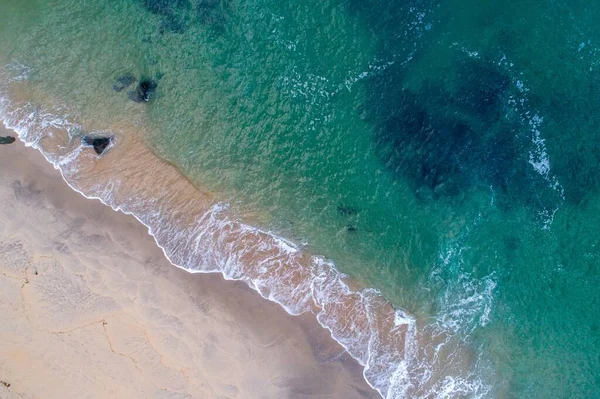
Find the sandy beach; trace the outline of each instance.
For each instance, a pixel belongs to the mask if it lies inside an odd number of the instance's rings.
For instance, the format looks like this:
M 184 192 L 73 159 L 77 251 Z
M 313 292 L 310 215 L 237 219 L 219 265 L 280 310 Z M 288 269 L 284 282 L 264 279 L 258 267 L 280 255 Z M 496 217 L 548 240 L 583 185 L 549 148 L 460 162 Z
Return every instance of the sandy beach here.
M 242 283 L 226 281 L 219 275 L 190 274 L 171 265 L 142 225 L 132 217 L 116 212 L 97 201 L 87 199 L 71 190 L 42 155 L 18 142 L 0 147 L 0 199 L 2 206 L 0 217 L 0 398 L 376 398 L 380 396 L 364 382 L 361 369 L 310 315 L 292 317 L 276 304 L 266 301 Z M 0 137 L 10 132 L 0 131 Z

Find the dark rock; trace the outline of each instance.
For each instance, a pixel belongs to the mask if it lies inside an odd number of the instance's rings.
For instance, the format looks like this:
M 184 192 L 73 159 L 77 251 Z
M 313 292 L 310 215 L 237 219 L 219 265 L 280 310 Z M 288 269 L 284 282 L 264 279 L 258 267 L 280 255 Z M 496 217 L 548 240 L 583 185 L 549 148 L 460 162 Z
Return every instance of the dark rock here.
M 137 80 L 135 76 L 131 73 L 127 73 L 118 77 L 116 82 L 114 83 L 112 87 L 114 91 L 119 92 L 123 91 L 124 89 L 128 87 L 132 84 Z
M 351 225 L 347 225 L 346 227 L 346 231 L 349 232 L 357 232 L 358 230 L 356 226 Z
M 157 83 L 153 80 L 148 78 L 142 78 L 138 84 L 135 91 L 129 92 L 129 98 L 133 101 L 139 103 L 148 102 L 151 98 L 157 87 Z
M 0 137 L 0 144 L 10 144 L 14 143 L 16 139 L 14 137 L 10 136 L 5 136 L 7 137 Z
M 95 137 L 85 136 L 81 138 L 83 143 L 88 146 L 92 146 L 94 150 L 98 155 L 102 155 L 106 149 L 112 142 L 112 137 Z

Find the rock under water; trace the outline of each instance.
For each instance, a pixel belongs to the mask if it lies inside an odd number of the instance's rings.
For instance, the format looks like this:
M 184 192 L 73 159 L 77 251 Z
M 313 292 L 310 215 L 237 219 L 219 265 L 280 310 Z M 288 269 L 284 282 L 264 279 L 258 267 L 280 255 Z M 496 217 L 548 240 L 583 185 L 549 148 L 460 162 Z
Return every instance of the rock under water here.
M 128 87 L 132 84 L 137 80 L 135 76 L 134 75 L 130 73 L 125 74 L 118 77 L 116 82 L 114 83 L 112 87 L 114 91 L 119 92 L 123 91 L 124 89 Z
M 224 31 L 225 15 L 223 9 L 228 5 L 219 0 L 141 0 L 141 3 L 147 11 L 159 17 L 158 26 L 158 31 L 160 35 L 168 33 L 184 34 L 191 26 L 199 24 L 203 26 L 212 28 L 215 33 L 221 33 Z
M 14 143 L 16 139 L 15 138 L 11 136 L 7 136 L 3 137 L 0 136 L 0 144 L 10 144 Z
M 180 34 L 185 32 L 187 23 L 189 18 L 189 14 L 192 6 L 189 0 L 144 0 L 142 3 L 147 10 L 153 14 L 157 15 L 161 18 L 159 25 L 159 32 L 162 34 L 166 32 L 178 33 Z
M 355 214 L 358 212 L 357 209 L 351 206 L 343 205 L 344 204 L 339 204 L 337 207 L 337 209 L 338 213 L 342 216 L 350 216 Z
M 133 101 L 139 103 L 148 102 L 151 98 L 157 87 L 157 82 L 151 79 L 147 78 L 142 78 L 134 91 L 129 92 L 129 98 Z
M 528 152 L 520 150 L 526 142 L 513 132 L 520 130 L 519 120 L 507 118 L 506 102 L 510 95 L 510 76 L 506 70 L 485 58 L 477 59 L 470 58 L 461 61 L 444 80 L 432 77 L 426 77 L 417 82 L 407 81 L 401 67 L 392 66 L 379 76 L 371 80 L 370 97 L 364 108 L 365 120 L 373 125 L 375 143 L 379 157 L 394 177 L 405 179 L 413 189 L 416 197 L 422 200 L 434 200 L 438 199 L 459 200 L 475 189 L 487 189 L 491 187 L 504 195 L 497 201 L 508 207 L 516 201 L 523 202 L 531 201 L 540 185 L 544 184 L 531 168 L 521 168 L 522 164 L 527 163 Z
M 106 149 L 112 142 L 112 137 L 93 137 L 85 136 L 81 138 L 83 143 L 88 146 L 92 146 L 94 150 L 98 155 L 102 155 Z
M 143 3 L 144 7 L 149 11 L 154 14 L 161 15 L 170 15 L 176 13 L 180 9 L 184 9 L 190 6 L 189 0 L 144 0 Z

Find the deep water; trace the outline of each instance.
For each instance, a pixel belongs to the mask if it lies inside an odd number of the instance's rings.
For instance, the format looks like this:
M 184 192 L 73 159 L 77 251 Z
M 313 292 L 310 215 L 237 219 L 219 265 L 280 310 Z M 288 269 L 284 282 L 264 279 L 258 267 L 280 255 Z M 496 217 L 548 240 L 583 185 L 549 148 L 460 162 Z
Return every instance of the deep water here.
M 338 269 L 380 292 L 395 305 L 415 316 L 418 328 L 442 343 L 444 354 L 468 353 L 462 383 L 439 377 L 438 397 L 543 398 L 600 398 L 600 103 L 600 3 L 573 1 L 423 1 L 367 0 L 284 2 L 272 0 L 176 0 L 72 1 L 0 0 L 0 61 L 6 70 L 25 68 L 29 72 L 22 101 L 56 104 L 69 116 L 99 130 L 128 119 L 141 127 L 148 145 L 198 185 L 218 192 L 240 217 L 334 261 Z

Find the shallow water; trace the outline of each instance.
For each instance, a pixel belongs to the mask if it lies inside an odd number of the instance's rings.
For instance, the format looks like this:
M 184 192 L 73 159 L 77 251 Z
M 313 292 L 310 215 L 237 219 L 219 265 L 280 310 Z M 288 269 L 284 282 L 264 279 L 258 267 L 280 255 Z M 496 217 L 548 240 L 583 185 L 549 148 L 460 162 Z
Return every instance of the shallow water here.
M 501 2 L 311 1 L 296 5 L 273 1 L 130 0 L 119 2 L 0 1 L 0 10 L 3 116 L 14 125 L 20 124 L 21 139 L 38 144 L 80 191 L 132 212 L 161 235 L 157 223 L 164 227 L 166 253 L 183 268 L 225 271 L 218 254 L 256 264 L 269 231 L 296 244 L 302 253 L 319 254 L 363 286 L 376 288 L 397 308 L 412 314 L 396 355 L 386 359 L 374 334 L 354 352 L 364 355 L 378 353 L 366 376 L 385 395 L 419 397 L 600 397 L 599 267 L 598 194 L 598 80 L 600 32 L 596 22 L 600 5 L 580 2 Z M 165 186 L 155 163 L 135 152 L 144 143 L 205 191 L 213 191 L 214 199 L 196 204 L 198 214 L 213 215 L 212 202 L 229 203 L 227 219 L 203 227 L 219 244 L 206 249 L 205 267 L 195 266 L 186 244 L 199 230 L 181 228 L 194 213 L 189 204 L 191 189 Z M 107 134 L 108 129 L 118 138 L 106 154 L 101 174 L 74 161 L 82 134 Z M 112 86 L 126 74 L 155 80 L 157 89 L 148 103 L 134 103 L 129 97 L 137 82 L 118 92 Z M 332 323 L 329 291 L 312 282 L 312 300 L 321 312 L 322 323 Z M 334 317 L 349 317 L 344 332 L 360 329 L 361 317 L 378 329 L 369 312 L 338 311 L 333 305 Z M 265 287 L 274 281 L 254 276 L 252 282 L 266 296 L 289 305 L 283 291 Z M 303 254 L 297 263 L 315 266 L 306 278 L 331 278 Z M 169 197 L 169 206 L 154 208 L 152 195 Z M 187 221 L 168 224 L 157 215 L 161 212 Z M 229 277 L 239 278 L 252 267 L 240 265 Z M 299 283 L 297 305 L 305 293 Z M 259 239 L 241 239 L 247 231 Z

